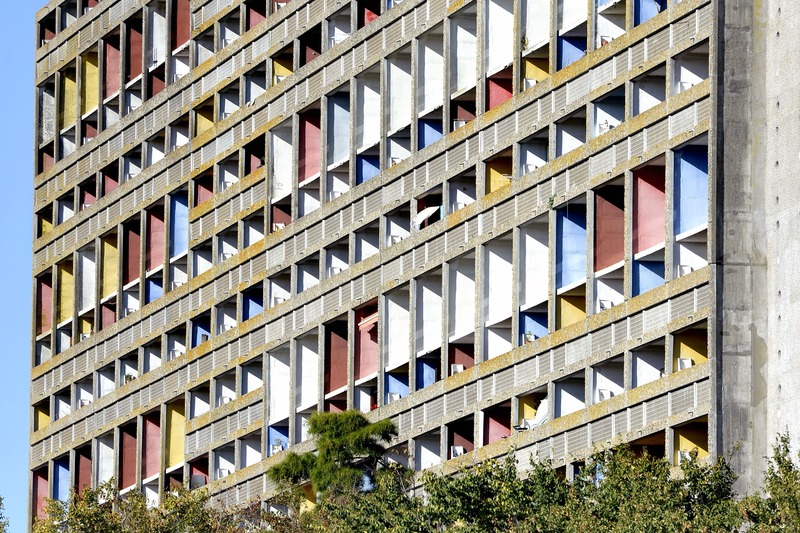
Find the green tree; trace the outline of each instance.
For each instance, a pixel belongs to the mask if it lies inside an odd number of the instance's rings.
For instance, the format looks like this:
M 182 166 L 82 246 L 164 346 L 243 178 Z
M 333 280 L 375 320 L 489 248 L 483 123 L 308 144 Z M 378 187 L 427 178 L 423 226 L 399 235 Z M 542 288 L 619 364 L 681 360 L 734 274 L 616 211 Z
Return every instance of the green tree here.
M 741 505 L 743 513 L 752 524 L 755 531 L 800 531 L 800 470 L 790 454 L 790 440 L 787 432 L 776 437 L 772 455 L 769 459 L 764 484 L 766 496 L 755 495 L 744 499 Z
M 324 494 L 330 491 L 357 489 L 363 488 L 365 475 L 371 485 L 374 481 L 374 474 L 383 457 L 385 451 L 382 444 L 398 434 L 391 420 L 383 420 L 371 424 L 362 413 L 352 410 L 341 413 L 313 413 L 309 420 L 309 433 L 316 438 L 317 451 L 300 454 L 290 452 L 284 460 L 270 469 L 267 473 L 273 480 L 296 486 L 305 481 L 309 481 L 316 492 Z

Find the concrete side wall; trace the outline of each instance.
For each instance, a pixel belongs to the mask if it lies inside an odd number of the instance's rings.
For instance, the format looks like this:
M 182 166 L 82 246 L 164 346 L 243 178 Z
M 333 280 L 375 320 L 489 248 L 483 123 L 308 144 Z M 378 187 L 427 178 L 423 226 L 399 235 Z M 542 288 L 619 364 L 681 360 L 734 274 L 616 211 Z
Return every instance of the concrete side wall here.
M 800 373 L 796 361 L 800 331 L 800 239 L 796 238 L 800 220 L 800 147 L 800 73 L 796 57 L 800 47 L 800 4 L 783 0 L 721 0 L 718 7 L 719 33 L 717 62 L 719 85 L 717 174 L 715 182 L 718 219 L 716 248 L 719 314 L 717 322 L 718 408 L 717 440 L 719 452 L 733 457 L 734 467 L 740 477 L 736 487 L 739 494 L 759 488 L 775 436 L 788 429 L 796 448 L 800 440 L 800 394 Z

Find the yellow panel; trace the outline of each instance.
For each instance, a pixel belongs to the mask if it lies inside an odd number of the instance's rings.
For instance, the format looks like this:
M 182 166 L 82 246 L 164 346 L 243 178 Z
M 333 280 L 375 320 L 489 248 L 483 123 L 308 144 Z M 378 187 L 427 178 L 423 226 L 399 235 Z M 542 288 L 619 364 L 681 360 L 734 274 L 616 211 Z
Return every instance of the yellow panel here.
M 92 319 L 89 317 L 84 317 L 80 319 L 79 326 L 79 333 L 84 334 L 92 334 Z
M 585 304 L 585 295 L 569 296 L 565 295 L 557 297 L 557 314 L 558 322 L 557 327 L 560 329 L 581 321 L 585 319 L 586 315 Z
M 168 468 L 180 464 L 184 461 L 185 420 L 185 410 L 182 401 L 166 405 L 166 467 Z
M 674 429 L 675 448 L 676 452 L 674 458 L 675 463 L 678 464 L 678 451 L 683 451 L 690 452 L 696 449 L 698 453 L 698 459 L 702 459 L 708 456 L 708 436 L 707 427 L 699 424 L 691 424 L 693 425 L 676 428 Z
M 273 59 L 273 74 L 277 78 L 273 80 L 273 84 L 278 83 L 277 76 L 281 76 L 284 77 L 292 74 L 292 62 L 291 57 L 287 58 L 282 58 L 278 57 Z
M 61 119 L 60 128 L 67 128 L 77 123 L 77 84 L 74 70 L 68 70 L 62 76 L 61 109 Z
M 674 344 L 673 371 L 678 371 L 678 359 L 683 358 L 687 358 L 693 360 L 693 366 L 707 361 L 707 331 L 703 329 L 689 330 L 679 333 L 674 336 Z
M 118 263 L 119 257 L 116 239 L 116 235 L 102 239 L 102 277 L 101 296 L 106 297 L 116 292 L 118 284 L 118 272 L 119 268 Z
M 74 309 L 74 279 L 72 263 L 66 263 L 58 266 L 58 271 L 59 275 L 58 282 L 58 295 L 57 324 L 72 318 Z
M 519 422 L 521 425 L 524 419 L 534 419 L 540 402 L 534 395 L 519 397 Z
M 81 99 L 82 105 L 82 115 L 97 108 L 99 104 L 99 76 L 98 61 L 97 54 L 92 53 L 84 57 L 83 62 Z
M 301 504 L 300 509 L 300 513 L 312 510 L 316 507 L 316 495 L 313 490 L 313 486 L 307 485 L 303 487 L 305 499 Z
M 523 77 L 526 79 L 535 79 L 537 82 L 541 82 L 549 76 L 549 60 L 546 58 L 528 58 L 524 60 L 524 73 Z
M 34 432 L 44 428 L 48 426 L 50 422 L 50 418 L 49 414 L 40 408 L 36 407 L 34 410 Z
M 487 162 L 486 191 L 487 194 L 495 191 L 503 187 L 511 182 L 510 176 L 511 170 L 505 162 Z
M 52 222 L 40 216 L 39 219 L 39 234 L 42 236 L 48 233 L 52 230 L 53 226 Z
M 214 123 L 213 118 L 213 109 L 209 107 L 204 107 L 198 109 L 196 113 L 196 131 L 198 135 L 212 128 Z

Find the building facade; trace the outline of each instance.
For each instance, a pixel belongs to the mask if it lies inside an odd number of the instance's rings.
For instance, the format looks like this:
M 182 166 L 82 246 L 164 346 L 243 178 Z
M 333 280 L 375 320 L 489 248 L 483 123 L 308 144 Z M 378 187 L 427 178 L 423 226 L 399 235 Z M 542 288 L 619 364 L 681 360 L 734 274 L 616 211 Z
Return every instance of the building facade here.
M 789 424 L 796 409 L 791 356 L 795 245 L 791 240 L 800 200 L 792 184 L 800 104 L 793 63 L 799 39 L 781 28 L 799 20 L 800 8 L 787 3 L 708 0 L 53 0 L 37 14 L 35 176 L 30 479 L 31 520 L 42 515 L 44 501 L 114 478 L 122 491 L 138 487 L 154 505 L 172 485 L 208 486 L 216 500 L 236 504 L 275 492 L 264 472 L 288 449 L 311 450 L 306 421 L 312 412 L 359 409 L 372 419 L 391 418 L 400 432 L 386 454 L 416 470 L 439 468 L 446 471 L 514 449 L 521 467 L 547 457 L 568 476 L 595 450 L 627 441 L 678 462 L 685 453 L 731 455 L 744 491 L 756 484 L 773 435 Z

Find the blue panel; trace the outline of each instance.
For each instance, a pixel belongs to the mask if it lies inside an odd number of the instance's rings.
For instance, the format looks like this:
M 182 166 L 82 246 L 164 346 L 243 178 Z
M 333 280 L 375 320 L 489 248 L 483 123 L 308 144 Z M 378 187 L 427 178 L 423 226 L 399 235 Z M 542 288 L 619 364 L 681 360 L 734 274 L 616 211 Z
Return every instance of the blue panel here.
M 634 15 L 634 25 L 639 25 L 656 16 L 662 10 L 666 9 L 666 0 L 635 0 Z
M 263 312 L 263 299 L 261 295 L 253 292 L 243 294 L 243 319 L 247 320 Z
M 189 223 L 188 196 L 186 192 L 179 192 L 170 196 L 170 224 L 169 233 L 170 241 L 169 245 L 170 253 L 170 258 L 188 251 Z
M 380 171 L 379 157 L 375 155 L 358 155 L 356 163 L 356 183 L 361 184 L 378 175 Z
M 664 263 L 661 261 L 634 261 L 633 270 L 633 292 L 634 296 L 641 294 L 659 286 L 664 283 Z
M 147 304 L 162 296 L 163 294 L 163 281 L 159 278 L 155 278 L 146 280 L 145 298 Z
M 582 280 L 586 278 L 586 209 L 584 205 L 575 204 L 557 210 L 556 261 L 556 279 L 557 289 Z
M 328 97 L 328 165 L 336 163 L 349 159 L 349 151 L 350 141 L 349 134 L 350 128 L 349 93 L 338 93 Z
M 421 149 L 442 138 L 442 121 L 439 119 L 429 120 L 431 119 L 424 119 L 419 121 L 418 128 L 418 149 Z
M 276 444 L 282 444 L 284 449 L 288 448 L 289 438 L 288 439 L 289 432 L 289 428 L 285 426 L 268 426 L 268 451 L 271 456 L 272 454 L 272 446 Z
M 522 312 L 520 315 L 520 331 L 521 337 L 524 343 L 526 333 L 532 333 L 536 339 L 546 336 L 548 333 L 547 313 Z
M 67 501 L 69 498 L 70 489 L 69 484 L 70 479 L 69 470 L 69 463 L 67 458 L 57 460 L 54 464 L 54 469 L 53 498 L 62 501 Z
M 195 347 L 204 342 L 201 338 L 202 335 L 207 335 L 210 340 L 210 325 L 205 321 L 196 321 L 193 323 L 192 340 L 192 347 Z
M 386 374 L 385 383 L 385 390 L 386 396 L 385 401 L 388 402 L 388 393 L 399 393 L 401 397 L 407 397 L 409 392 L 408 383 L 408 376 L 401 374 Z
M 675 170 L 675 233 L 679 234 L 698 227 L 707 223 L 708 197 L 708 152 L 706 146 L 689 146 L 675 152 L 674 166 Z
M 587 46 L 585 37 L 579 36 L 566 36 L 558 38 L 558 69 L 562 69 L 580 59 L 585 55 Z
M 438 361 L 434 359 L 418 359 L 416 365 L 416 370 L 417 390 L 424 388 L 433 384 L 436 382 L 436 377 Z

